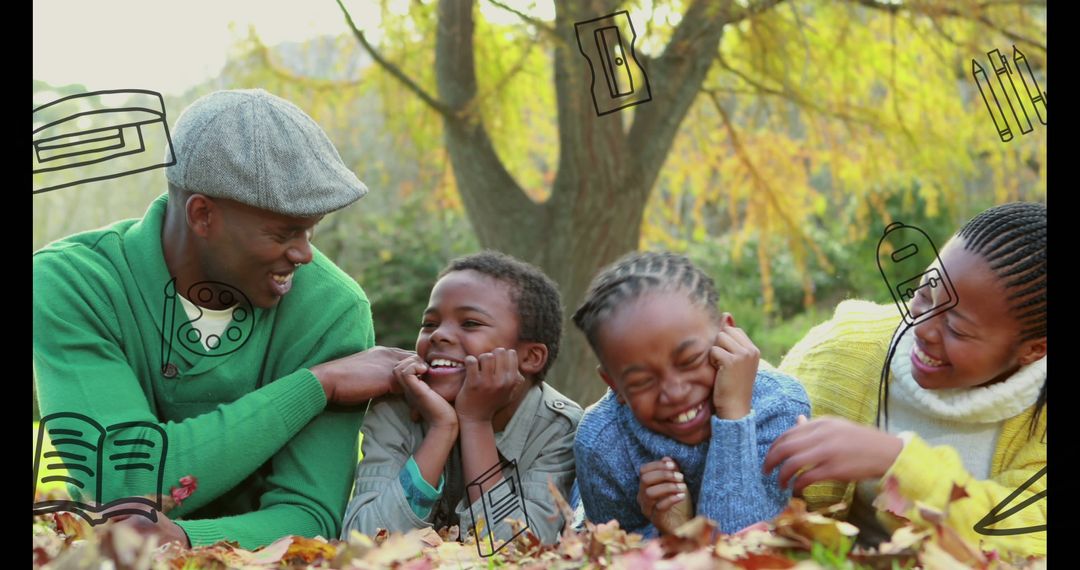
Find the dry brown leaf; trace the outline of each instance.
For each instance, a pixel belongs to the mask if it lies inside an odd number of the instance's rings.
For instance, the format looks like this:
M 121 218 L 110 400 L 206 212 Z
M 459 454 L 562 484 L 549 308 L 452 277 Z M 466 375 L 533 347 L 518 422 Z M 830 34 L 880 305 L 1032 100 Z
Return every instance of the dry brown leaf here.
M 930 541 L 926 543 L 924 548 L 918 557 L 921 565 L 925 570 L 970 570 L 971 567 L 957 560 L 946 551 L 934 542 Z
M 908 525 L 899 528 L 895 530 L 888 541 L 881 543 L 878 547 L 878 551 L 883 554 L 897 554 L 915 549 L 925 540 L 931 536 L 932 531 L 927 529 L 921 529 Z
M 783 569 L 788 569 L 794 567 L 796 562 L 786 557 L 775 554 L 763 553 L 753 553 L 738 561 L 739 568 L 750 570 Z
M 799 542 L 803 547 L 808 549 L 816 542 L 820 542 L 831 550 L 838 550 L 844 541 L 854 538 L 858 533 L 858 528 L 849 523 L 831 518 L 816 512 L 808 512 L 804 502 L 798 499 L 793 499 L 785 511 L 773 519 L 773 523 L 776 534 Z
M 887 512 L 904 519 L 910 518 L 908 514 L 913 504 L 900 491 L 898 479 L 893 475 L 889 475 L 881 481 L 880 490 L 876 498 L 872 501 L 872 506 L 879 510 Z
M 657 567 L 658 563 L 664 559 L 664 550 L 657 541 L 651 541 L 642 548 L 622 553 L 612 558 L 610 568 L 621 570 L 648 570 Z
M 417 533 L 411 531 L 405 534 L 399 534 L 393 533 L 381 543 L 379 547 L 370 551 L 364 556 L 363 560 L 376 565 L 384 565 L 388 566 L 398 562 L 404 562 L 422 554 L 424 544 Z
M 66 542 L 70 543 L 74 540 L 81 540 L 93 535 L 92 526 L 81 517 L 69 512 L 58 512 L 52 513 L 53 523 L 58 533 L 64 537 Z
M 237 550 L 237 554 L 243 556 L 248 564 L 263 565 L 267 565 L 276 564 L 284 558 L 289 551 L 295 537 L 291 536 L 286 536 L 268 545 L 251 552 L 245 550 L 241 551 Z

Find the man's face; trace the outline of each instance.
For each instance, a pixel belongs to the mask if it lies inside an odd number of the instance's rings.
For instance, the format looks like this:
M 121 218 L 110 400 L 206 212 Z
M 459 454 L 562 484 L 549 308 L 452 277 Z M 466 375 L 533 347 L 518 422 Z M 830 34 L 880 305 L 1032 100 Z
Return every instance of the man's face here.
M 299 264 L 309 263 L 312 259 L 311 239 L 314 227 L 323 217 L 295 217 L 278 214 L 229 200 L 194 196 L 190 199 L 203 199 L 209 202 L 204 211 L 196 207 L 193 222 L 205 245 L 201 254 L 202 267 L 207 279 L 220 281 L 241 290 L 256 307 L 271 308 L 291 289 L 293 273 Z

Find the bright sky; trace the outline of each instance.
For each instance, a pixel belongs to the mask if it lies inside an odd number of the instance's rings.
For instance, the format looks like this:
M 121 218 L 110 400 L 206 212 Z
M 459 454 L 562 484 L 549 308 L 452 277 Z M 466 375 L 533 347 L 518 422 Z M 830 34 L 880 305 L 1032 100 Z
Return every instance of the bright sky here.
M 57 85 L 82 83 L 90 90 L 141 88 L 175 95 L 198 83 L 216 76 L 224 64 L 230 48 L 252 25 L 267 45 L 290 41 L 300 41 L 321 35 L 335 35 L 348 31 L 342 13 L 334 0 L 35 0 L 33 7 L 33 78 Z M 355 21 L 374 43 L 379 41 L 379 0 L 344 0 Z M 553 19 L 552 0 L 509 0 L 507 4 L 524 9 L 543 19 Z M 514 22 L 515 16 L 481 1 L 482 17 L 493 21 Z M 391 4 L 405 9 L 410 0 L 394 0 Z

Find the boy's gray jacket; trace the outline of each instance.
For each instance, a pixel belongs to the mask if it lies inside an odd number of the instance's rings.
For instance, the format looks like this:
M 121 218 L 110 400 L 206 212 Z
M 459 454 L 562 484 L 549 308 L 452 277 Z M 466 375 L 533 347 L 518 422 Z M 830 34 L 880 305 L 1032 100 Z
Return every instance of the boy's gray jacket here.
M 427 425 L 410 420 L 410 408 L 402 396 L 386 396 L 375 401 L 363 424 L 363 458 L 357 466 L 354 495 L 346 510 L 342 533 L 344 539 L 354 529 L 373 537 L 379 528 L 404 532 L 415 528 L 448 526 L 458 524 L 463 536 L 474 527 L 468 503 L 460 453 L 460 441 L 455 446 L 444 469 L 443 494 L 426 519 L 419 518 L 408 504 L 399 476 L 405 465 L 424 438 Z M 530 530 L 545 543 L 555 543 L 563 526 L 563 519 L 548 488 L 549 478 L 568 502 L 575 475 L 573 445 L 576 429 L 583 413 L 583 408 L 543 382 L 531 388 L 503 432 L 496 434 L 496 446 L 502 459 L 516 461 Z M 513 536 L 512 528 L 501 519 L 493 527 L 496 544 Z M 471 506 L 478 519 L 484 517 L 482 498 Z M 487 531 L 482 525 L 479 538 L 487 544 Z M 520 517 L 520 509 L 515 509 L 514 518 Z

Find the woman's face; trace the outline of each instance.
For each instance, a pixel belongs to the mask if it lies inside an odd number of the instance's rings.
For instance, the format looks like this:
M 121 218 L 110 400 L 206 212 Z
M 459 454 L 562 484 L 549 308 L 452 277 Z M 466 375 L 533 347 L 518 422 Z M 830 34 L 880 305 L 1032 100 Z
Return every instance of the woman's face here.
M 928 389 L 968 388 L 995 383 L 1006 379 L 1022 366 L 1037 360 L 1047 352 L 1045 338 L 1019 342 L 1022 325 L 1010 310 L 1012 303 L 1002 282 L 993 272 L 984 257 L 963 249 L 963 238 L 955 237 L 941 251 L 940 259 L 953 283 L 959 300 L 957 305 L 915 326 L 915 344 L 910 354 L 914 379 L 922 387 Z M 917 317 L 943 302 L 946 294 L 943 287 L 921 287 L 910 305 L 911 316 Z

